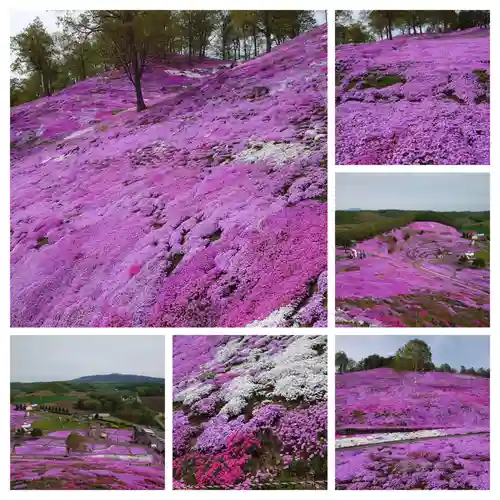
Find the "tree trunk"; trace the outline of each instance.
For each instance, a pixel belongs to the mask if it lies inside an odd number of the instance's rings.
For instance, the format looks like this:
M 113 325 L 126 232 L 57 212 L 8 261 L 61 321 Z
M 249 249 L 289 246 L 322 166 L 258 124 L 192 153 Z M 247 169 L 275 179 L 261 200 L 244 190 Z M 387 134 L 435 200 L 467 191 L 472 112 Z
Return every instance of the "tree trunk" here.
M 44 80 L 44 76 L 42 71 L 40 71 L 40 83 L 41 95 L 45 95 L 46 93 Z
M 225 35 L 223 33 L 222 38 L 222 60 L 225 60 L 226 58 L 226 51 L 227 39 Z
M 266 43 L 266 51 L 267 53 L 271 52 L 272 47 L 271 32 L 269 16 L 269 12 L 266 12 L 265 15 L 264 29 L 265 33 Z
M 86 78 L 86 71 L 85 60 L 82 56 L 81 61 L 81 72 L 82 80 L 85 80 Z
M 390 18 L 388 21 L 388 31 L 389 39 L 391 40 L 393 39 L 392 34 L 392 22 Z
M 420 24 L 419 27 L 420 34 L 423 34 L 422 29 L 422 24 Z
M 272 46 L 271 34 L 270 33 L 266 33 L 266 51 L 267 53 L 271 52 Z
M 258 56 L 257 39 L 256 27 L 254 26 L 253 25 L 252 37 L 253 35 L 254 53 L 254 57 L 256 57 Z
M 146 105 L 143 96 L 141 83 L 141 79 L 142 75 L 141 75 L 139 66 L 138 61 L 138 56 L 136 52 L 133 63 L 134 83 L 135 90 L 136 94 L 137 108 L 137 113 L 146 109 Z

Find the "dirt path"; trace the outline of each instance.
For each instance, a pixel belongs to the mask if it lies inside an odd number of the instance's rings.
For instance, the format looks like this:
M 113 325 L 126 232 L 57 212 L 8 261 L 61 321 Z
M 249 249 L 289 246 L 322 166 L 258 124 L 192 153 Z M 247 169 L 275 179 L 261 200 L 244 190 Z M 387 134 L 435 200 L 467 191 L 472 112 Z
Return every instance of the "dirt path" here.
M 434 439 L 442 439 L 459 438 L 468 436 L 479 435 L 488 435 L 491 433 L 488 431 L 477 431 L 479 432 L 474 432 L 458 434 L 453 434 L 434 436 L 426 436 L 411 438 L 400 440 L 392 440 L 380 441 L 371 443 L 367 443 L 359 445 L 348 446 L 342 447 L 337 447 L 338 440 L 336 440 L 336 446 L 335 444 L 336 451 L 347 451 L 379 446 L 385 446 L 396 445 L 402 443 L 410 443 Z
M 420 262 L 416 262 L 417 267 L 423 271 L 441 278 L 446 279 L 464 287 L 477 292 L 482 293 L 489 293 L 488 288 L 482 288 L 475 285 L 471 285 L 469 282 L 463 281 L 455 277 L 448 276 L 440 273 L 436 271 L 428 269 L 425 265 L 425 263 Z

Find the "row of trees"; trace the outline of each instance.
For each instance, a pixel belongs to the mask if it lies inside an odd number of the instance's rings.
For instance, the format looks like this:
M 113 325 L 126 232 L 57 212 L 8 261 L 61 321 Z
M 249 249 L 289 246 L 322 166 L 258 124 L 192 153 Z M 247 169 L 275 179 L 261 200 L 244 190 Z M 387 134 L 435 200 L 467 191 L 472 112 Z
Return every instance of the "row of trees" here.
M 336 368 L 339 373 L 354 372 L 382 368 L 390 368 L 401 371 L 407 371 L 459 373 L 485 377 L 490 378 L 490 369 L 478 368 L 480 369 L 461 367 L 459 371 L 453 368 L 447 363 L 437 366 L 432 361 L 432 354 L 430 346 L 421 339 L 413 339 L 408 342 L 397 351 L 395 355 L 386 357 L 375 354 L 366 357 L 357 362 L 347 356 L 347 354 L 343 351 L 336 352 L 335 361 Z
M 113 413 L 124 408 L 125 407 L 125 403 L 120 395 L 111 393 L 105 393 L 101 394 L 97 393 L 90 393 L 87 398 L 78 399 L 75 405 L 76 408 L 83 411 L 92 411 L 109 413 Z M 130 404 L 140 407 L 140 403 L 135 401 Z
M 409 212 L 401 211 L 386 211 L 370 212 L 374 215 L 365 222 L 360 222 L 360 212 L 342 211 L 336 211 L 336 246 L 343 246 L 348 245 L 352 240 L 361 241 L 372 238 L 383 233 L 399 228 L 403 227 L 413 222 L 435 222 L 452 227 L 460 231 L 464 225 L 470 225 L 470 214 L 466 212 L 444 212 L 422 211 Z M 481 212 L 476 215 L 477 219 L 483 221 L 478 224 L 478 228 L 484 224 L 486 234 L 489 232 L 489 212 Z
M 432 32 L 436 33 L 476 27 L 489 27 L 490 21 L 490 12 L 486 10 L 463 10 L 459 11 L 451 10 L 418 10 L 414 11 L 408 10 L 384 10 L 362 11 L 358 17 L 354 18 L 352 11 L 341 10 L 335 12 L 336 44 L 349 43 L 363 43 L 385 38 L 392 39 L 395 30 L 405 34 L 419 34 Z
M 70 415 L 68 414 L 72 413 L 66 408 L 58 407 L 59 406 L 45 405 L 41 405 L 39 406 L 40 410 L 49 412 L 53 413 Z
M 44 411 L 60 414 L 70 414 L 70 411 L 66 408 L 50 405 L 44 405 L 42 404 L 37 407 L 39 410 Z M 14 406 L 16 411 L 26 411 L 27 405 L 25 404 L 15 404 Z
M 141 80 L 147 65 L 155 60 L 166 61 L 171 53 L 186 55 L 190 63 L 196 58 L 203 58 L 209 55 L 226 60 L 248 59 L 259 55 L 264 48 L 267 53 L 272 47 L 311 29 L 315 24 L 313 11 L 143 11 L 137 10 L 111 11 L 86 11 L 77 15 L 69 12 L 57 19 L 61 32 L 49 34 L 38 17 L 22 32 L 11 38 L 11 51 L 17 56 L 11 69 L 22 76 L 11 79 L 11 106 L 35 99 L 41 96 L 47 96 L 72 84 L 113 68 L 123 69 L 135 88 L 138 112 L 145 109 Z

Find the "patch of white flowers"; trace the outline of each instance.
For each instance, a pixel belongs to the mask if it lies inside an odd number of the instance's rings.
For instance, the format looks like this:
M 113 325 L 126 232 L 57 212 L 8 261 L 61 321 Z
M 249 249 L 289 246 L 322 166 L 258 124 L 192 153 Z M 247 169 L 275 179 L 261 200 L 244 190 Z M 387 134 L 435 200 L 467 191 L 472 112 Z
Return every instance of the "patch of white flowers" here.
M 237 353 L 241 349 L 242 345 L 241 340 L 231 340 L 222 347 L 219 350 L 216 354 L 215 359 L 215 363 L 223 363 L 229 359 Z
M 210 384 L 197 383 L 197 384 L 190 386 L 186 389 L 180 392 L 174 399 L 175 402 L 179 402 L 183 404 L 188 406 L 194 403 L 207 396 L 212 392 L 213 388 Z
M 245 326 L 248 328 L 269 328 L 282 327 L 287 326 L 287 322 L 290 317 L 293 313 L 294 309 L 290 306 L 285 306 L 271 312 L 269 316 L 261 320 L 256 320 Z
M 244 375 L 236 378 L 229 382 L 223 385 L 219 392 L 218 396 L 221 401 L 226 401 L 226 405 L 221 409 L 221 413 L 225 413 L 231 416 L 239 415 L 244 409 L 247 404 L 247 401 L 262 387 L 255 383 L 252 377 L 248 375 Z
M 246 149 L 236 155 L 235 160 L 250 163 L 260 162 L 259 161 L 272 163 L 280 166 L 284 165 L 301 157 L 306 157 L 309 155 L 307 147 L 298 143 L 285 143 L 266 142 L 262 143 L 256 143 L 251 145 Z
M 243 363 L 237 364 L 234 368 L 240 375 L 222 385 L 216 395 L 218 401 L 225 403 L 219 412 L 231 417 L 240 415 L 253 397 L 264 395 L 269 398 L 283 398 L 290 401 L 301 399 L 312 402 L 326 400 L 327 394 L 327 336 L 286 336 L 289 338 L 275 337 L 286 345 L 276 353 L 269 352 L 269 345 L 247 348 L 251 351 Z M 204 369 L 208 370 L 215 365 L 226 362 L 234 356 L 245 352 L 249 337 L 238 340 L 231 340 L 219 349 L 213 361 L 205 365 Z M 213 385 L 193 381 L 192 385 L 178 394 L 175 400 L 187 405 L 191 405 L 212 392 Z

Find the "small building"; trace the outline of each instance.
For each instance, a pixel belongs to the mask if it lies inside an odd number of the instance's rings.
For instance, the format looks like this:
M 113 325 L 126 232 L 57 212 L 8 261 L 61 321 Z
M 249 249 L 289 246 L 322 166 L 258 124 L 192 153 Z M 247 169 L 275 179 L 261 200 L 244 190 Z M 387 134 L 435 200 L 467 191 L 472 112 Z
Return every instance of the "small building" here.
M 96 413 L 93 418 L 95 419 L 108 418 L 111 416 L 109 413 Z

